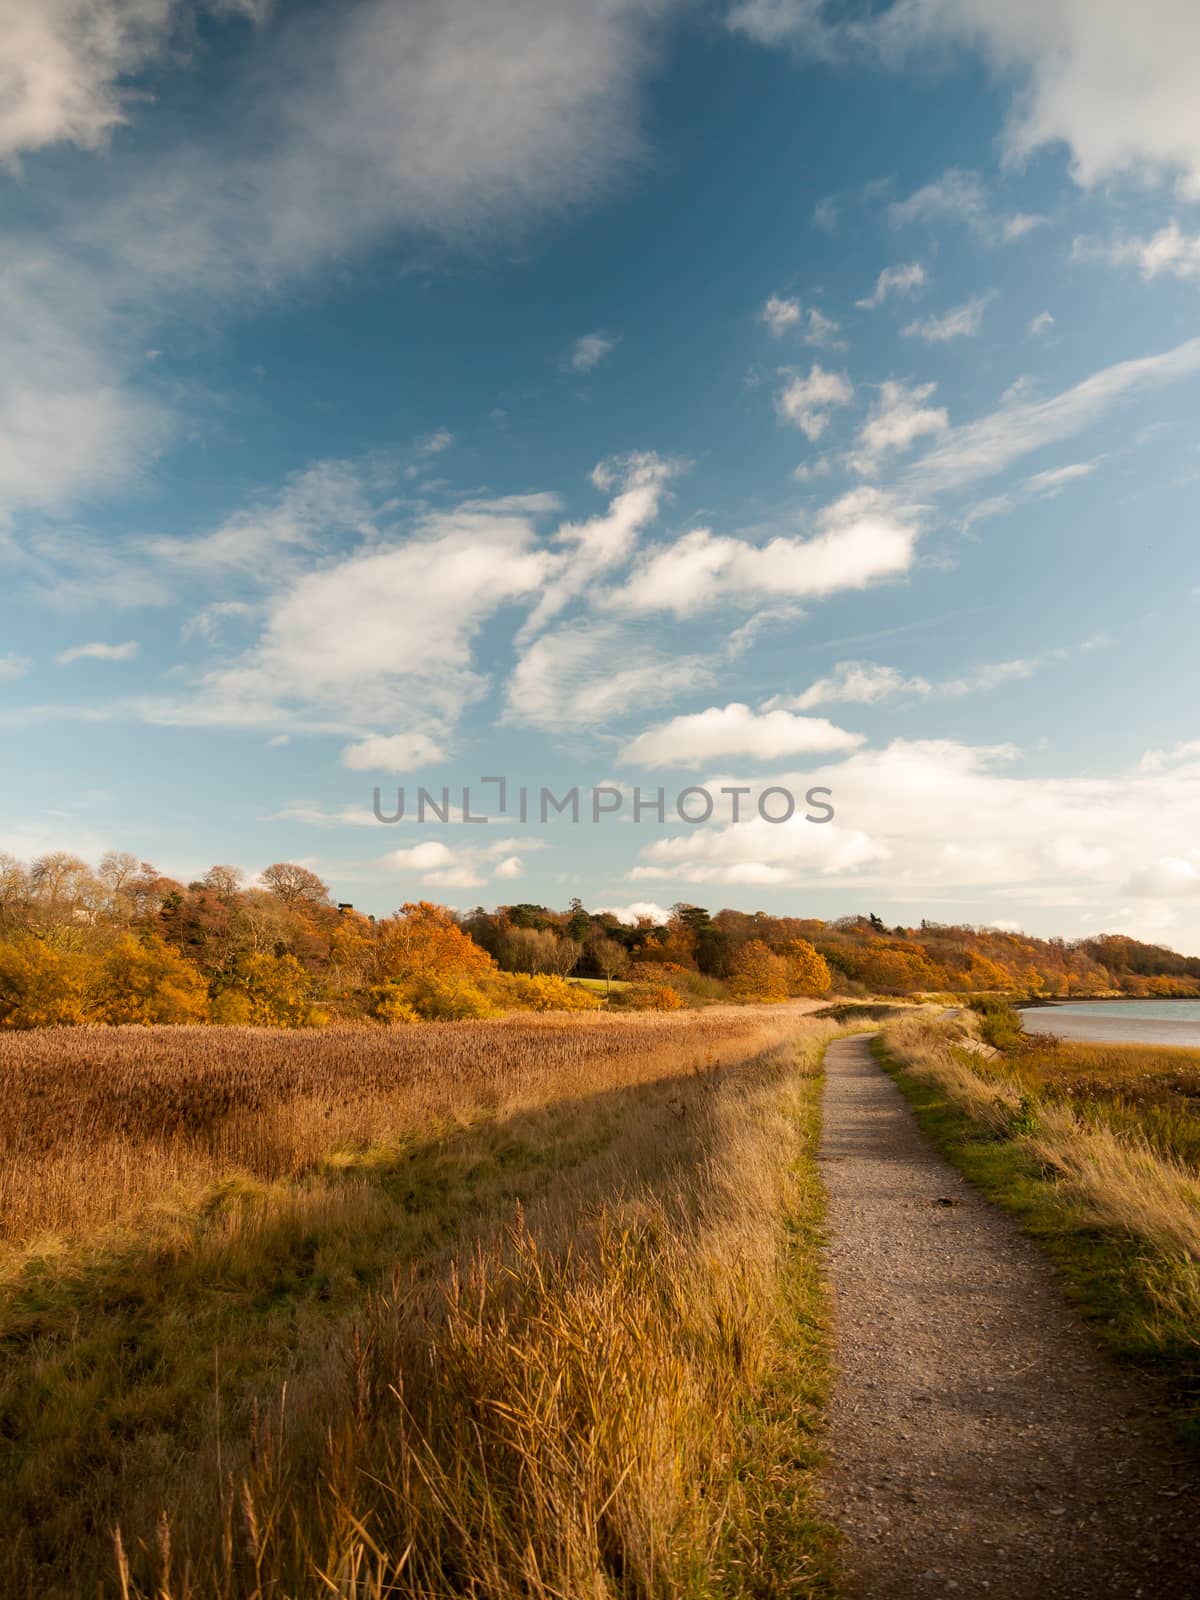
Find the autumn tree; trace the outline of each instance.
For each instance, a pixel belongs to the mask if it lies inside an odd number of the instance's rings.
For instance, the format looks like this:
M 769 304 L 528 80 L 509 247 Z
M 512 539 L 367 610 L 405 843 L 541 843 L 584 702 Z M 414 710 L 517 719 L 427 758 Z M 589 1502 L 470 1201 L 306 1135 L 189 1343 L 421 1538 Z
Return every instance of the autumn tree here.
M 827 993 L 831 986 L 831 976 L 829 967 L 823 956 L 807 940 L 798 938 L 787 942 L 779 952 L 786 963 L 790 990 L 801 995 L 817 996 Z
M 320 877 L 309 869 L 296 863 L 275 863 L 261 872 L 261 880 L 267 889 L 288 908 L 327 905 L 330 898 L 329 889 Z
M 629 969 L 630 961 L 629 954 L 622 945 L 607 937 L 601 936 L 592 940 L 589 945 L 589 953 L 592 961 L 602 977 L 606 979 L 606 993 L 611 994 L 611 982 Z
M 775 954 L 762 940 L 752 940 L 745 944 L 734 959 L 730 992 L 738 999 L 765 1002 L 778 1002 L 788 999 L 789 966 L 786 960 Z
M 113 1024 L 175 1024 L 205 1021 L 208 1007 L 207 985 L 194 965 L 160 939 L 123 934 L 100 959 L 96 985 L 96 1019 Z

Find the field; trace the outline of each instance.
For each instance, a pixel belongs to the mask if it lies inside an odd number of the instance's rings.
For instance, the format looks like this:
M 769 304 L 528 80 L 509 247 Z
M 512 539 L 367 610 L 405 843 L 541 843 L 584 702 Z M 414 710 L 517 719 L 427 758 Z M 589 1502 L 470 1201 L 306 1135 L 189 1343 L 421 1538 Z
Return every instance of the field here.
M 983 1054 L 960 1020 L 901 1019 L 885 1026 L 881 1054 L 916 1107 L 927 1131 L 990 1197 L 1012 1209 L 1050 1251 L 1098 1334 L 1118 1354 L 1166 1378 L 1176 1419 L 1190 1442 L 1200 1443 L 1200 1052 L 1147 1046 L 1062 1043 L 1049 1036 L 1021 1035 L 1018 1019 L 993 1007 L 983 1019 L 983 1033 L 1006 1048 Z
M 830 1540 L 808 1508 L 816 1408 L 824 1386 L 823 1305 L 812 1246 L 821 1206 L 812 1164 L 820 1052 L 837 1027 L 776 1005 L 661 1016 L 536 1017 L 391 1030 L 335 1029 L 309 1034 L 218 1028 L 44 1030 L 0 1041 L 0 1593 L 25 1596 L 489 1595 L 797 1595 L 825 1593 Z

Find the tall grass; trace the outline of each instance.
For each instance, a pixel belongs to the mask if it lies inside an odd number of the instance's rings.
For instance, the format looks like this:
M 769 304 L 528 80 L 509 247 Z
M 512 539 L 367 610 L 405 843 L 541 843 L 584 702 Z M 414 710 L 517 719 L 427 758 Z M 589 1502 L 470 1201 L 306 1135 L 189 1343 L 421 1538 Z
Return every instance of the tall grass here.
M 540 1015 L 405 1028 L 339 1027 L 297 1034 L 252 1027 L 56 1028 L 0 1036 L 0 1241 L 25 1245 L 42 1233 L 86 1233 L 167 1201 L 193 1202 L 202 1186 L 236 1172 L 264 1181 L 291 1178 L 323 1161 L 390 1142 L 402 1144 L 441 1126 L 460 1125 L 539 1104 L 724 1062 L 785 1034 L 797 1019 L 789 1011 L 775 1018 L 730 1007 L 679 1017 L 646 1014 L 635 1017 Z
M 1185 1409 L 1200 1421 L 1200 1168 L 1179 1153 L 1188 1140 L 1180 1133 L 1168 1138 L 1161 1122 L 1143 1125 L 1135 1094 L 1118 1104 L 1069 1092 L 1073 1077 L 1087 1077 L 1094 1063 L 1086 1046 L 1073 1073 L 1069 1063 L 1074 1051 L 1035 1037 L 1014 1054 L 985 1059 L 963 1047 L 959 1023 L 911 1017 L 887 1025 L 882 1038 L 887 1056 L 902 1068 L 902 1077 L 927 1091 L 919 1102 L 948 1140 L 950 1150 L 994 1195 L 1023 1214 L 1039 1236 L 1053 1241 L 1083 1300 L 1104 1317 L 1103 1328 L 1125 1351 L 1167 1367 L 1180 1388 Z M 938 1100 L 943 1099 L 967 1126 L 959 1135 L 939 1119 Z M 1122 1050 L 1122 1066 L 1127 1089 L 1139 1060 Z M 1153 1067 L 1155 1053 L 1147 1050 L 1140 1058 L 1142 1068 Z
M 362 1138 L 383 1123 L 411 1134 L 313 1162 L 316 1133 L 301 1148 L 308 1164 L 261 1178 L 222 1176 L 214 1154 L 199 1207 L 169 1236 L 147 1211 L 120 1233 L 30 1254 L 7 1288 L 0 1374 L 0 1437 L 19 1440 L 0 1498 L 0 1591 L 53 1596 L 116 1594 L 164 1600 L 314 1595 L 487 1597 L 800 1595 L 824 1593 L 828 1541 L 807 1503 L 817 1403 L 823 1384 L 822 1301 L 814 1247 L 820 1200 L 812 1162 L 819 1053 L 835 1029 L 770 1010 L 716 1018 L 588 1019 L 586 1037 L 541 1021 L 523 1041 L 562 1051 L 557 1071 L 501 1028 L 439 1029 L 455 1074 L 383 1094 L 372 1055 L 357 1099 L 354 1071 L 322 1065 L 333 1108 L 351 1106 Z M 285 1087 L 314 1064 L 274 1062 Z M 507 1081 L 488 1057 L 492 1043 L 511 1062 Z M 202 1083 L 224 1081 L 214 1063 Z

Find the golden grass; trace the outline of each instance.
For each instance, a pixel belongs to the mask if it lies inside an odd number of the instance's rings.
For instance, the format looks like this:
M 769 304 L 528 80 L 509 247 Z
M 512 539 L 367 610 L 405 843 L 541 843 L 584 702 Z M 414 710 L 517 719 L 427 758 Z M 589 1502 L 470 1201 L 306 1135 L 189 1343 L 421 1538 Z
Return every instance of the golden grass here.
M 111 1046 L 71 1030 L 72 1061 L 36 1037 L 25 1108 L 67 1095 L 69 1068 L 89 1064 L 128 1096 L 120 1110 L 92 1083 L 63 1146 L 24 1151 L 36 1171 L 65 1174 L 90 1145 L 106 1158 L 98 1187 L 103 1230 L 61 1189 L 48 1206 L 25 1177 L 25 1215 L 67 1219 L 57 1253 L 13 1247 L 0 1327 L 0 1438 L 20 1440 L 0 1495 L 0 1592 L 50 1597 L 120 1593 L 159 1600 L 279 1596 L 649 1597 L 824 1594 L 827 1541 L 807 1510 L 816 1404 L 823 1384 L 822 1301 L 814 1247 L 820 1194 L 813 1166 L 819 1053 L 835 1027 L 768 1008 L 672 1017 L 533 1019 L 296 1039 L 230 1029 L 224 1039 L 252 1061 L 199 1056 L 213 1030 L 174 1030 L 157 1050 L 130 1029 Z M 136 1171 L 145 1155 L 178 1187 L 168 1221 Z M 6 1103 L 0 1128 L 15 1143 L 21 1117 Z
M 1195 1295 L 1195 1312 L 1200 1315 L 1200 1217 L 1200 1175 L 1194 1167 L 1169 1155 L 1128 1122 L 1116 1127 L 1052 1090 L 1056 1087 L 1037 1075 L 1036 1055 L 998 1056 L 990 1060 L 957 1047 L 963 1030 L 959 1022 L 934 1023 L 916 1018 L 893 1022 L 884 1031 L 885 1048 L 912 1072 L 940 1086 L 971 1119 L 996 1133 L 1016 1138 L 1053 1175 L 1096 1225 L 1139 1239 L 1169 1259 L 1183 1264 Z M 1059 1052 L 1060 1071 L 1066 1066 Z
M 348 1027 L 285 1033 L 264 1027 L 61 1028 L 0 1035 L 0 1241 L 25 1246 L 43 1234 L 86 1234 L 165 1202 L 192 1204 L 203 1185 L 236 1172 L 265 1181 L 293 1177 L 323 1160 L 390 1142 L 404 1143 L 438 1125 L 463 1124 L 532 1106 L 730 1060 L 795 1025 L 795 1011 L 722 1008 L 681 1016 L 538 1015 L 404 1028 Z

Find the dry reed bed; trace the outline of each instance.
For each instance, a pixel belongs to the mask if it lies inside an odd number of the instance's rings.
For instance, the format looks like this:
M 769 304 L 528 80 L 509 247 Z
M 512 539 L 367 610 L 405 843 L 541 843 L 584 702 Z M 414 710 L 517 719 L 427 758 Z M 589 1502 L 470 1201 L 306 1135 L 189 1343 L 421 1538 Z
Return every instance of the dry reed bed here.
M 304 1033 L 241 1027 L 69 1028 L 0 1035 L 0 1240 L 19 1246 L 48 1233 L 75 1235 L 106 1227 L 154 1203 L 192 1201 L 204 1185 L 238 1172 L 265 1181 L 292 1177 L 337 1152 L 411 1139 L 436 1127 L 647 1081 L 733 1060 L 778 1041 L 798 1021 L 791 1008 L 719 1008 L 676 1016 L 535 1016 L 397 1028 L 338 1027 Z
M 814 1268 L 803 1226 L 812 1220 L 816 1182 L 810 1162 L 815 1074 L 828 1027 L 809 1024 L 803 1044 L 687 1081 L 682 1098 L 634 1138 L 639 1159 L 617 1167 L 598 1201 L 583 1190 L 555 1195 L 438 1281 L 415 1290 L 402 1276 L 366 1304 L 344 1346 L 335 1392 L 288 1397 L 300 1418 L 263 1411 L 241 1478 L 230 1477 L 206 1526 L 121 1539 L 124 1593 L 150 1600 L 236 1600 L 273 1594 L 449 1600 L 536 1600 L 806 1595 L 823 1592 L 823 1537 L 806 1519 L 813 1399 L 820 1386 L 812 1323 Z M 312 1429 L 297 1470 L 297 1436 L 315 1413 L 326 1423 L 319 1438 Z

